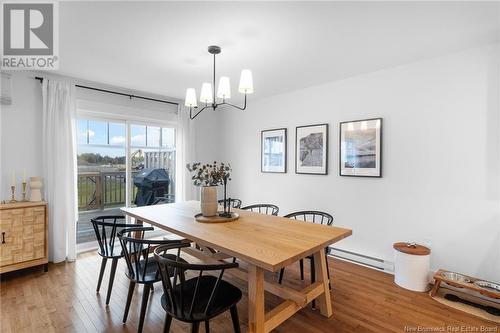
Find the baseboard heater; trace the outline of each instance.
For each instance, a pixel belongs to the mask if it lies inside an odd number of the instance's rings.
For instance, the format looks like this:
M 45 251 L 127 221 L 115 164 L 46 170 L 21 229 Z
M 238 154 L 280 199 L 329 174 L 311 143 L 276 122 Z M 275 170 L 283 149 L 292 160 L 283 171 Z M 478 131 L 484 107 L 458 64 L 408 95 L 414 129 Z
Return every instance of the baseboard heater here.
M 365 266 L 371 268 L 387 272 L 388 273 L 394 273 L 394 263 L 386 260 L 362 254 L 350 251 L 340 249 L 333 247 L 329 247 L 329 255 L 342 260 Z

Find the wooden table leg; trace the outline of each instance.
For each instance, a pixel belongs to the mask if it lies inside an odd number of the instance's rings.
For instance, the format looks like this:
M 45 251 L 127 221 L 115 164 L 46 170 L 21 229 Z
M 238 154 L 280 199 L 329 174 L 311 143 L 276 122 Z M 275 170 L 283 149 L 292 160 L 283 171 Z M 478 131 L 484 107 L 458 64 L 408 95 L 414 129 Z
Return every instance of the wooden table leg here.
M 431 292 L 430 296 L 433 297 L 435 296 L 440 286 L 441 280 L 435 279 L 434 285 L 431 291 Z
M 264 273 L 263 269 L 254 265 L 249 265 L 248 272 L 248 332 L 257 333 L 264 333 L 265 316 L 264 291 Z
M 133 232 L 133 238 L 139 238 L 137 239 L 141 238 L 141 232 L 137 231 Z M 138 219 L 137 218 L 134 224 L 142 225 L 143 227 L 143 221 Z
M 317 299 L 316 305 L 319 309 L 321 314 L 327 317 L 331 317 L 333 315 L 332 308 L 332 304 L 330 296 L 329 282 L 327 269 L 326 266 L 326 259 L 324 253 L 324 249 L 322 249 L 314 254 L 314 261 L 316 277 L 316 282 L 322 282 L 324 287 L 324 291 Z

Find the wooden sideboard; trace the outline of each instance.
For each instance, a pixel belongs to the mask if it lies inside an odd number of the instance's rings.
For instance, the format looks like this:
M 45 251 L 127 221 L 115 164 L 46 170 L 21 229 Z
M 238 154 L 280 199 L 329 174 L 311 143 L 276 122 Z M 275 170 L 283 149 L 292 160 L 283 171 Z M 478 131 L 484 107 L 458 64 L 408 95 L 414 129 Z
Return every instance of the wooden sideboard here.
M 0 204 L 0 273 L 3 273 L 38 265 L 43 265 L 46 272 L 48 268 L 48 206 L 46 202 L 18 202 L 10 203 Z

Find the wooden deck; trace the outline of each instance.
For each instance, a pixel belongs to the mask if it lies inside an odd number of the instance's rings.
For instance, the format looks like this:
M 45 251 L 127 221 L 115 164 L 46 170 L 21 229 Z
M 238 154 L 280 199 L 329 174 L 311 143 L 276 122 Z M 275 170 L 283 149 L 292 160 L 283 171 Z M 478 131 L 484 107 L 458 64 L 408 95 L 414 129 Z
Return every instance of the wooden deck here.
M 111 208 L 104 210 L 93 211 L 85 212 L 80 212 L 78 216 L 77 227 L 77 244 L 89 242 L 96 241 L 95 234 L 94 230 L 90 221 L 94 217 L 105 215 L 123 215 L 123 213 L 118 206 L 118 208 Z
M 99 257 L 93 253 L 80 254 L 76 262 L 56 265 L 51 264 L 48 273 L 44 274 L 41 269 L 34 268 L 1 276 L 0 293 L 0 331 L 4 333 L 17 332 L 136 332 L 142 287 L 135 292 L 127 324 L 121 323 L 129 280 L 123 274 L 126 265 L 121 261 L 118 268 L 109 309 L 105 307 L 105 300 L 108 269 L 99 295 L 95 291 L 99 267 Z M 496 325 L 448 308 L 431 299 L 427 294 L 407 291 L 396 286 L 391 275 L 330 258 L 330 270 L 333 281 L 333 318 L 327 319 L 309 307 L 301 310 L 273 331 L 286 333 L 327 332 L 345 333 L 360 332 L 408 332 L 419 327 L 443 327 L 446 333 L 446 326 L 461 327 L 490 327 L 499 331 Z M 162 293 L 161 284 L 156 284 L 146 315 L 144 332 L 162 332 L 164 313 L 158 301 Z M 217 333 L 232 332 L 229 312 L 211 321 L 211 331 Z M 303 285 L 299 278 L 297 263 L 285 272 L 284 283 L 295 288 Z M 247 299 L 245 295 L 238 305 L 242 330 L 246 332 L 247 312 Z M 170 332 L 189 332 L 189 326 L 174 320 Z M 266 307 L 276 306 L 281 301 L 277 297 L 266 293 Z M 247 284 L 239 280 L 230 280 L 245 292 Z M 309 271 L 306 264 L 306 280 Z

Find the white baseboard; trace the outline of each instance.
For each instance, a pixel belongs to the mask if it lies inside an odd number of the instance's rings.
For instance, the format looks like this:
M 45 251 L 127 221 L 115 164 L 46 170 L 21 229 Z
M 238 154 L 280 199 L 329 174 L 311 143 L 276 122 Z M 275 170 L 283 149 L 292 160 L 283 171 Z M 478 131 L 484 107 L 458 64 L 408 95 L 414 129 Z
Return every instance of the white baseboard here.
M 383 259 L 370 256 L 345 250 L 340 249 L 333 247 L 329 247 L 329 255 L 339 259 L 374 269 L 388 273 L 394 274 L 394 263 Z

